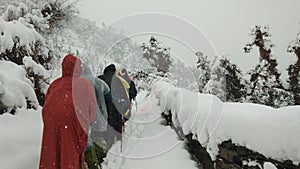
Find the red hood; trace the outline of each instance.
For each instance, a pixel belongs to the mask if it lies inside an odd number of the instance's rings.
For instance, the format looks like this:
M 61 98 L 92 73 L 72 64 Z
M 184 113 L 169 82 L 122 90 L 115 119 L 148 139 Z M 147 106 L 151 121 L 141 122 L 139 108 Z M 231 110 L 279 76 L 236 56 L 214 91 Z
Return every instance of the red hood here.
M 62 75 L 63 77 L 68 76 L 77 76 L 77 77 L 81 75 L 82 69 L 81 64 L 81 60 L 74 56 L 70 54 L 69 54 L 65 56 L 62 63 Z

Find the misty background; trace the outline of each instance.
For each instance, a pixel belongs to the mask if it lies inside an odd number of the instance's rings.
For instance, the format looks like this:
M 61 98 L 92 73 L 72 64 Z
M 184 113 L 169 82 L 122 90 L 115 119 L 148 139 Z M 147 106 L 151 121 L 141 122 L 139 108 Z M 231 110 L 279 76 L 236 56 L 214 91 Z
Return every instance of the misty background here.
M 298 8 L 300 5 L 300 1 L 295 0 L 279 1 L 266 0 L 262 1 L 258 0 L 246 1 L 233 0 L 227 1 L 207 1 L 201 0 L 179 1 L 167 0 L 163 1 L 155 0 L 145 2 L 136 0 L 122 1 L 113 0 L 109 1 L 99 0 L 85 0 L 78 3 L 80 9 L 81 15 L 95 22 L 99 27 L 104 23 L 112 26 L 117 30 L 123 30 L 126 35 L 131 35 L 136 42 L 140 43 L 148 41 L 151 34 L 142 34 L 145 32 L 156 32 L 163 36 L 159 39 L 169 46 L 173 55 L 180 57 L 187 63 L 194 66 L 197 58 L 193 54 L 194 51 L 200 51 L 212 58 L 218 54 L 215 53 L 225 54 L 241 67 L 242 71 L 245 72 L 255 67 L 258 62 L 259 55 L 258 50 L 254 50 L 249 54 L 244 54 L 243 47 L 252 40 L 249 35 L 251 27 L 257 24 L 266 24 L 270 26 L 271 40 L 275 45 L 272 51 L 274 58 L 278 59 L 278 67 L 283 75 L 283 79 L 286 79 L 288 66 L 297 60 L 295 55 L 287 52 L 287 46 L 295 37 L 300 27 L 299 22 L 300 22 Z

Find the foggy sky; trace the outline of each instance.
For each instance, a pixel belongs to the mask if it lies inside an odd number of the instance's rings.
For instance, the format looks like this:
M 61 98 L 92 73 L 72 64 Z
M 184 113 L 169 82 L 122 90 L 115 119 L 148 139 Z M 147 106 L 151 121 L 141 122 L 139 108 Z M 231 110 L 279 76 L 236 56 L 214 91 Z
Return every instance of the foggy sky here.
M 188 52 L 188 48 L 182 47 L 183 42 L 180 49 L 180 43 L 172 43 L 171 37 L 175 37 L 181 40 L 194 50 L 199 50 L 208 55 L 216 55 L 211 51 L 216 49 L 217 53 L 228 54 L 232 60 L 240 66 L 244 73 L 253 68 L 258 63 L 258 52 L 256 48 L 249 54 L 243 54 L 243 47 L 251 40 L 249 36 L 250 31 L 250 27 L 256 24 L 268 24 L 270 27 L 271 39 L 275 46 L 272 52 L 279 63 L 279 68 L 286 78 L 286 69 L 289 64 L 296 62 L 296 56 L 286 52 L 288 44 L 295 38 L 297 33 L 300 28 L 300 15 L 299 11 L 300 1 L 296 0 L 275 1 L 273 0 L 251 0 L 246 1 L 240 0 L 232 0 L 220 1 L 212 0 L 208 1 L 200 0 L 179 1 L 171 0 L 154 0 L 150 1 L 134 0 L 128 0 L 124 1 L 112 0 L 108 1 L 102 0 L 83 0 L 79 3 L 82 16 L 96 22 L 99 26 L 103 23 L 110 24 L 117 29 L 122 29 L 130 35 L 145 32 L 156 32 L 168 35 L 162 41 L 171 46 L 173 53 L 184 59 L 188 63 L 192 64 L 197 59 L 192 55 L 192 51 Z M 134 40 L 147 41 L 150 35 L 133 37 Z M 150 12 L 163 13 L 164 17 L 144 15 L 142 13 L 152 13 Z M 180 18 L 175 22 L 169 22 L 168 19 L 178 16 Z M 206 43 L 199 39 L 202 38 L 207 38 Z M 198 33 L 195 33 L 197 28 Z

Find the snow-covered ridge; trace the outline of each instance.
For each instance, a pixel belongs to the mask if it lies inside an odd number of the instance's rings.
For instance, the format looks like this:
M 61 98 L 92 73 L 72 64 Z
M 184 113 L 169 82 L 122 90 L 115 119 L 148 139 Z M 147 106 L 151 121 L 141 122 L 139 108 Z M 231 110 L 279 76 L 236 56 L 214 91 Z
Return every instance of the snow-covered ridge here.
M 160 103 L 161 111 L 172 112 L 172 120 L 175 126 L 180 126 L 185 134 L 193 133 L 195 139 L 199 141 L 202 146 L 206 148 L 214 161 L 219 151 L 218 145 L 225 141 L 230 140 L 235 144 L 245 147 L 279 161 L 291 160 L 297 165 L 300 161 L 300 110 L 300 106 L 284 107 L 279 109 L 275 109 L 271 107 L 256 104 L 246 103 L 223 103 L 216 97 L 212 95 L 202 94 L 191 92 L 187 90 L 175 87 L 168 83 L 159 81 L 152 86 L 152 92 L 156 94 Z

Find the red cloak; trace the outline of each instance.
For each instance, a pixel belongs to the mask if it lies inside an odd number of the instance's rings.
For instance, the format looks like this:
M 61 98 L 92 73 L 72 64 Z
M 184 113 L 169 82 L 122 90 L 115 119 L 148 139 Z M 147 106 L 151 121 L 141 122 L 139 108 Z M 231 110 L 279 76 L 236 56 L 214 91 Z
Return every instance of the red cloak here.
M 42 114 L 44 125 L 41 151 L 40 164 L 39 169 L 66 169 L 71 168 L 78 169 L 80 164 L 83 169 L 84 163 L 84 151 L 86 147 L 88 138 L 87 134 L 90 123 L 95 119 L 96 107 L 96 102 L 94 90 L 89 81 L 80 77 L 81 73 L 81 61 L 77 58 L 71 55 L 67 55 L 64 59 L 62 65 L 62 77 L 55 80 L 49 87 L 45 97 L 45 103 L 42 110 Z

